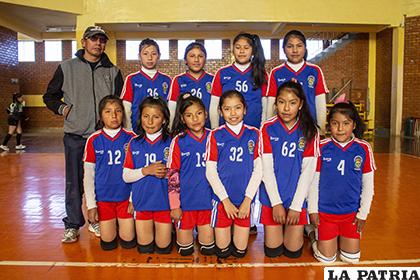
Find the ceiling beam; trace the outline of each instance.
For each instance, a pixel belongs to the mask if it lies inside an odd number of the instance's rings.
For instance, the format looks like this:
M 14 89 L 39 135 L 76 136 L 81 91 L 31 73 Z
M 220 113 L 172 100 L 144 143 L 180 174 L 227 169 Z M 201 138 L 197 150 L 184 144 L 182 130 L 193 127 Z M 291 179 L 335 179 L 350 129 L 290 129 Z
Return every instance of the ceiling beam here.
M 272 29 L 272 35 L 277 35 L 286 27 L 287 23 L 283 22 L 278 22 L 280 23 L 275 24 Z
M 42 40 L 42 36 L 41 32 L 39 32 L 31 27 L 29 23 L 26 23 L 16 19 L 9 16 L 6 11 L 2 10 L 4 11 L 0 11 L 0 26 L 3 26 L 16 32 L 22 33 L 38 41 Z

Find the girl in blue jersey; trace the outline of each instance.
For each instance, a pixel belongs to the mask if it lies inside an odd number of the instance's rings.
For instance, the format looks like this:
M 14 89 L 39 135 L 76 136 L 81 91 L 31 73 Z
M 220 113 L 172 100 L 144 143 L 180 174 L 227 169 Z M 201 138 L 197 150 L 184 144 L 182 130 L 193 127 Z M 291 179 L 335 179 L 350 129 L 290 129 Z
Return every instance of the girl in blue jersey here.
M 364 125 L 354 105 L 349 103 L 338 103 L 331 109 L 327 119 L 329 128 L 331 132 L 331 138 L 322 140 L 320 144 L 320 153 L 314 185 L 311 189 L 309 196 L 309 203 L 308 207 L 312 224 L 318 227 L 318 241 L 313 246 L 315 258 L 321 262 L 330 263 L 335 261 L 338 249 L 340 258 L 343 262 L 356 263 L 360 258 L 360 240 L 362 231 L 369 213 L 374 191 L 374 172 L 376 168 L 371 147 L 366 141 L 362 140 Z
M 175 77 L 172 81 L 168 98 L 168 104 L 171 114 L 171 125 L 173 122 L 175 115 L 177 103 L 176 102 L 179 96 L 183 94 L 188 93 L 201 99 L 207 112 L 209 111 L 211 94 L 211 84 L 214 76 L 208 73 L 204 69 L 205 66 L 207 53 L 204 45 L 198 42 L 192 42 L 185 48 L 184 60 L 188 68 L 186 72 Z M 210 128 L 210 122 L 208 118 L 206 120 L 206 127 Z
M 173 133 L 174 137 L 171 144 L 170 153 L 168 162 L 169 174 L 169 189 L 168 191 L 171 210 L 171 217 L 174 219 L 177 230 L 177 238 L 178 252 L 184 256 L 192 254 L 194 251 L 193 229 L 197 226 L 199 247 L 200 251 L 203 255 L 209 255 L 213 254 L 215 249 L 213 229 L 211 228 L 210 223 L 212 204 L 212 190 L 205 176 L 205 155 L 207 138 L 210 132 L 205 126 L 207 115 L 204 104 L 201 99 L 188 93 L 178 97 Z
M 139 118 L 139 113 L 138 108 L 143 99 L 149 96 L 155 97 L 160 96 L 166 101 L 169 93 L 171 82 L 171 78 L 167 75 L 157 70 L 157 65 L 160 58 L 160 51 L 159 46 L 156 41 L 149 38 L 142 40 L 139 46 L 139 58 L 141 65 L 140 71 L 129 74 L 126 78 L 121 94 L 121 98 L 123 101 L 125 111 L 127 118 L 124 126 L 138 133 L 136 123 Z
M 212 84 L 212 94 L 209 113 L 210 115 L 211 127 L 215 128 L 219 126 L 219 117 L 218 110 L 219 100 L 223 92 L 231 90 L 235 90 L 239 92 L 243 95 L 247 105 L 247 113 L 244 117 L 244 123 L 259 128 L 262 121 L 265 120 L 266 100 L 266 93 L 268 76 L 265 70 L 265 61 L 264 52 L 258 34 L 240 33 L 233 39 L 233 54 L 235 59 L 234 63 L 226 66 L 218 70 Z
M 125 150 L 130 139 L 136 135 L 133 132 L 125 130 L 122 126 L 124 115 L 122 101 L 117 97 L 110 95 L 103 98 L 99 104 L 99 111 L 100 119 L 99 126 L 101 129 L 92 134 L 88 139 L 85 147 L 84 162 L 84 177 L 83 182 L 85 193 L 89 221 L 96 224 L 99 220 L 100 232 L 100 245 L 103 250 L 111 250 L 117 248 L 118 244 L 117 241 L 119 236 L 121 248 L 134 248 L 136 245 L 133 216 L 129 211 L 129 207 L 130 186 L 123 181 L 122 176 L 123 166 L 125 155 Z
M 139 135 L 131 140 L 128 146 L 126 158 L 124 163 L 123 178 L 125 182 L 132 183 L 132 190 L 131 194 L 132 202 L 135 212 L 137 240 L 138 244 L 137 250 L 141 253 L 151 253 L 155 251 L 161 254 L 166 254 L 170 253 L 172 248 L 171 235 L 172 226 L 171 221 L 168 197 L 168 185 L 166 164 L 169 154 L 170 139 L 168 127 L 169 123 L 169 110 L 164 100 L 160 97 L 146 97 L 141 104 L 139 108 L 139 119 L 137 123 Z
M 249 237 L 250 223 L 250 207 L 261 181 L 262 173 L 260 151 L 260 134 L 258 129 L 244 124 L 244 117 L 247 109 L 244 97 L 240 92 L 233 90 L 224 93 L 220 98 L 219 111 L 227 123 L 212 131 L 208 139 L 206 155 L 206 176 L 215 194 L 212 213 L 212 226 L 215 227 L 216 253 L 218 257 L 225 258 L 231 255 L 238 257 L 245 257 Z M 231 228 L 233 223 L 234 230 L 232 241 Z
M 325 95 L 328 91 L 322 71 L 320 67 L 306 61 L 307 57 L 306 39 L 303 33 L 297 30 L 291 30 L 284 36 L 282 48 L 287 58 L 286 62 L 272 69 L 269 77 L 267 95 L 267 119 L 275 115 L 275 102 L 277 89 L 283 82 L 295 79 L 303 86 L 308 106 L 310 110 L 312 117 L 321 129 L 323 135 L 325 131 L 326 109 L 326 102 Z
M 261 130 L 262 142 L 263 179 L 264 183 L 260 188 L 260 201 L 262 205 L 262 211 L 260 221 L 264 226 L 265 238 L 264 251 L 267 257 L 277 257 L 283 254 L 291 258 L 297 258 L 301 256 L 303 247 L 303 235 L 304 225 L 308 223 L 305 199 L 310 185 L 314 177 L 316 167 L 319 141 L 316 125 L 311 116 L 303 89 L 299 83 L 289 81 L 282 84 L 277 91 L 276 102 L 277 115 L 263 123 Z

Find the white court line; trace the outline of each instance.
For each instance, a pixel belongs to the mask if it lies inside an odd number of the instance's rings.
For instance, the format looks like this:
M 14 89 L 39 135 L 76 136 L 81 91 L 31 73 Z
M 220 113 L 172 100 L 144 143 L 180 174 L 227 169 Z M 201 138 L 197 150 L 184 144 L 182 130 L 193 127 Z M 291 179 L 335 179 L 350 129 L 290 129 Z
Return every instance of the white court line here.
M 317 262 L 289 263 L 213 263 L 204 264 L 194 263 L 130 263 L 108 262 L 65 262 L 43 261 L 0 261 L 0 266 L 36 266 L 59 267 L 107 267 L 130 268 L 254 268 L 261 267 L 265 268 L 288 267 L 300 267 L 321 266 L 325 266 L 325 264 Z M 383 260 L 361 261 L 356 266 L 375 265 L 411 264 L 420 263 L 420 259 L 402 259 L 400 260 Z M 349 265 L 342 262 L 336 262 L 329 266 L 336 266 Z

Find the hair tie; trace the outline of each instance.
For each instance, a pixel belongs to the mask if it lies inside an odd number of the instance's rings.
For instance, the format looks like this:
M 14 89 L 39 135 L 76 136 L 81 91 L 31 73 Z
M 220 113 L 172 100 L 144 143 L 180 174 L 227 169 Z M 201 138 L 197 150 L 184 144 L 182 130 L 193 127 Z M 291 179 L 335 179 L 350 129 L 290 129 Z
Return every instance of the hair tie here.
M 184 93 L 186 94 L 182 95 L 182 99 L 184 100 L 192 96 L 190 93 Z

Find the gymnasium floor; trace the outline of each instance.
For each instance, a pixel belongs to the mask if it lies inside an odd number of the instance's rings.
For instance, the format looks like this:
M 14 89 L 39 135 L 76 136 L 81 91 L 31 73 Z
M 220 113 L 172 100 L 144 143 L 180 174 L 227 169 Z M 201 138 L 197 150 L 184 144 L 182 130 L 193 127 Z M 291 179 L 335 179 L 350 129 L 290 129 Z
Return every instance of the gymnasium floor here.
M 13 148 L 9 153 L 0 153 L 0 219 L 2 226 L 0 233 L 1 242 L 0 253 L 0 279 L 131 279 L 135 278 L 148 279 L 249 279 L 277 279 L 283 276 L 287 279 L 323 279 L 323 266 L 316 262 L 311 254 L 309 244 L 305 241 L 304 254 L 299 260 L 293 260 L 282 257 L 271 259 L 265 258 L 263 252 L 263 235 L 261 226 L 257 237 L 251 237 L 247 256 L 241 260 L 230 257 L 226 260 L 220 260 L 215 257 L 204 257 L 197 253 L 189 257 L 181 257 L 175 253 L 168 255 L 139 255 L 135 249 L 125 250 L 120 248 L 111 252 L 103 252 L 99 247 L 99 240 L 87 231 L 86 227 L 82 228 L 79 242 L 72 244 L 62 244 L 60 240 L 64 229 L 61 219 L 64 215 L 64 160 L 61 134 L 52 132 L 47 134 L 24 134 L 23 143 L 28 146 L 26 152 L 16 154 Z M 376 163 L 378 168 L 375 178 L 375 195 L 371 213 L 366 224 L 362 240 L 361 266 L 420 266 L 420 213 L 417 208 L 420 189 L 417 181 L 420 177 L 420 143 L 415 140 L 378 138 L 373 141 Z M 8 146 L 15 145 L 13 137 Z M 336 265 L 344 265 L 338 261 Z

